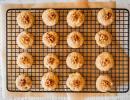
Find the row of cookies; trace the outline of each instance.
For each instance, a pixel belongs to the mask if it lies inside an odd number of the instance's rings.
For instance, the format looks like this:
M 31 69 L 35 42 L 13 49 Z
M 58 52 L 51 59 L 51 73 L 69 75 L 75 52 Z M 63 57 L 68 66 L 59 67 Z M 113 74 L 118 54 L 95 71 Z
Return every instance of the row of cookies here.
M 66 83 L 67 87 L 68 87 L 73 91 L 81 91 L 83 89 L 85 82 L 84 78 L 78 73 L 72 73 L 72 75 L 71 73 L 67 79 Z M 57 76 L 58 75 L 56 75 L 52 72 L 47 72 L 49 73 L 45 73 L 42 78 L 41 81 L 41 86 L 46 90 L 51 91 L 57 88 L 58 88 L 59 80 Z M 29 91 L 27 90 L 31 89 L 32 83 L 31 79 L 28 75 L 24 74 L 19 75 L 16 79 L 16 86 L 19 90 L 24 91 Z
M 69 76 L 66 81 L 66 86 L 72 91 L 79 91 L 84 90 L 82 89 L 86 87 L 85 86 L 86 82 L 84 78 L 81 74 L 76 72 L 77 73 L 73 73 L 69 74 Z M 41 85 L 44 89 L 48 91 L 52 91 L 56 89 L 57 87 L 58 89 L 59 80 L 58 76 L 52 72 L 48 72 L 46 73 L 45 73 L 41 79 Z M 108 75 L 101 75 L 97 78 L 96 83 L 96 87 L 98 91 L 105 92 L 109 91 L 113 87 L 113 83 L 111 79 Z M 16 79 L 16 86 L 19 90 L 24 91 L 29 91 L 31 88 L 33 83 L 32 82 L 31 78 L 26 74 L 23 74 L 19 75 Z
M 67 21 L 68 25 L 74 28 L 74 27 L 78 27 L 82 25 L 84 22 L 84 18 L 85 20 L 84 14 L 79 10 L 72 10 L 68 13 L 67 17 Z M 20 27 L 26 29 L 31 28 L 34 23 L 34 19 L 35 19 L 32 13 L 28 11 L 23 11 L 19 14 L 18 14 L 17 18 L 17 22 Z M 52 9 L 48 9 L 44 11 L 42 15 L 42 19 L 45 25 L 49 26 L 53 26 L 57 24 L 59 19 L 59 15 L 56 10 Z
M 70 10 L 67 16 L 67 21 L 68 25 L 72 27 L 73 28 L 81 26 L 84 22 L 85 20 L 85 16 L 81 10 Z M 108 8 L 104 8 L 102 9 L 98 12 L 97 17 L 98 22 L 104 26 L 107 26 L 113 23 L 115 16 L 112 10 L 113 9 Z M 17 22 L 20 27 L 26 29 L 32 27 L 32 26 L 34 23 L 34 19 L 35 19 L 32 13 L 28 11 L 23 11 L 19 14 L 18 14 L 17 18 Z M 46 24 L 48 26 L 53 26 L 57 24 L 60 16 L 59 15 L 57 11 L 53 9 L 48 9 L 44 11 L 42 15 L 42 19 L 45 25 Z
M 97 68 L 102 71 L 107 71 L 111 69 L 114 65 L 114 61 L 113 57 L 110 53 L 106 52 L 102 52 L 104 53 L 99 54 L 96 59 L 95 63 Z M 69 54 L 66 59 L 66 63 L 69 68 L 74 69 L 78 69 L 82 67 L 84 63 L 84 58 L 80 53 L 76 52 L 73 52 Z M 25 53 L 20 53 L 17 58 L 17 65 L 21 68 L 31 68 L 31 67 L 33 63 L 33 58 L 31 54 L 27 53 L 23 52 Z M 48 54 L 44 57 L 44 66 L 50 69 L 54 69 L 58 67 L 60 62 L 60 61 L 57 56 L 58 55 L 56 55 L 52 53 Z
M 33 34 L 26 31 L 24 31 L 20 33 L 17 37 L 17 43 L 20 48 L 26 49 L 31 47 L 34 42 L 34 36 Z M 74 48 L 79 48 L 83 45 L 84 41 L 83 35 L 80 32 L 75 31 L 71 32 L 69 35 L 68 33 L 67 39 L 67 43 L 69 47 Z M 112 39 L 112 37 L 111 33 L 110 33 L 105 30 L 100 30 L 97 34 L 96 32 L 95 39 L 97 44 L 101 47 L 107 47 L 110 43 L 111 45 Z M 42 42 L 43 40 L 44 45 L 50 48 L 55 47 L 59 41 L 59 37 L 58 33 L 51 31 L 44 33 L 42 37 Z
M 19 35 L 18 34 L 16 41 L 17 39 L 17 43 L 20 48 L 25 49 L 29 48 L 33 45 L 34 41 L 34 34 L 30 33 L 26 31 L 21 32 Z M 84 41 L 83 35 L 79 32 L 73 31 L 75 32 L 71 32 L 67 37 L 67 42 L 70 47 L 74 48 L 78 48 L 82 46 Z M 55 47 L 59 41 L 59 37 L 58 33 L 51 31 L 44 33 L 42 37 L 42 42 L 43 40 L 44 45 L 50 48 Z
M 114 60 L 112 55 L 108 52 L 102 52 L 101 55 L 100 53 L 96 59 L 96 62 L 95 63 L 97 68 L 101 71 L 109 71 L 113 66 L 114 68 Z M 114 21 L 115 17 L 113 12 L 112 9 L 105 9 L 107 8 L 100 10 L 98 13 L 97 18 L 99 22 L 100 23 L 105 26 L 108 26 L 109 25 Z M 99 76 L 97 79 L 96 84 L 97 91 L 98 90 L 102 92 L 106 92 L 112 89 L 113 85 L 112 79 L 107 75 L 103 76 Z M 96 43 L 101 47 L 107 47 L 110 43 L 111 45 L 112 39 L 112 34 L 105 30 L 100 30 L 95 36 Z

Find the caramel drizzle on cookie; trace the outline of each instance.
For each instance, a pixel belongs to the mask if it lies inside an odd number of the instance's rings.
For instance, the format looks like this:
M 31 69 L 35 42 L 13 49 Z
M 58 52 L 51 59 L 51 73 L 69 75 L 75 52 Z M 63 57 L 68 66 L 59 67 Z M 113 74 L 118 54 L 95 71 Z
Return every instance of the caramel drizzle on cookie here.
M 22 15 L 22 20 L 24 24 L 29 24 L 30 20 L 28 15 L 24 15 L 23 17 Z
M 100 34 L 99 37 L 99 41 L 107 41 L 108 40 L 108 36 L 104 34 Z
M 55 37 L 52 35 L 48 33 L 47 33 L 46 37 L 45 37 L 47 41 L 53 43 L 55 41 Z
M 47 79 L 45 83 L 46 86 L 53 86 L 55 82 L 54 81 L 53 79 Z
M 111 82 L 110 82 L 106 80 L 102 80 L 101 83 L 103 86 L 107 87 L 111 87 Z
M 80 85 L 80 81 L 78 80 L 73 80 L 73 83 L 74 87 L 79 87 Z

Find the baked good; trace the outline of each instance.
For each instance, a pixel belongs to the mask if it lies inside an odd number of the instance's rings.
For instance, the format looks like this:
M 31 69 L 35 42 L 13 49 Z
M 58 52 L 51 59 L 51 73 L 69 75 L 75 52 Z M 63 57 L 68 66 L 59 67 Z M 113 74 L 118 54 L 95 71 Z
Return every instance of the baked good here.
M 60 63 L 58 58 L 55 54 L 51 53 L 50 53 L 44 57 L 44 66 L 50 69 L 54 69 L 58 67 L 59 63 Z
M 52 9 L 48 9 L 44 11 L 42 15 L 42 19 L 44 23 L 48 26 L 53 26 L 58 23 L 59 17 L 59 16 L 56 10 Z
M 24 74 L 19 75 L 16 79 L 16 86 L 19 90 L 23 91 L 27 91 L 31 88 L 32 84 L 32 82 L 30 78 L 26 75 Z
M 100 30 L 97 34 L 96 32 L 95 39 L 97 44 L 101 47 L 106 47 L 111 44 L 112 40 L 112 36 L 111 33 L 107 32 L 109 31 L 104 30 Z
M 28 11 L 21 11 L 23 12 L 19 13 L 16 19 L 18 24 L 21 28 L 27 29 L 31 27 L 32 27 L 32 26 L 34 23 L 34 17 L 32 13 Z
M 84 78 L 82 77 L 80 73 L 73 73 L 68 75 L 70 76 L 67 78 L 66 84 L 69 89 L 70 87 L 70 90 L 75 91 L 80 91 L 84 88 L 85 82 Z
M 73 10 L 69 11 L 69 12 L 67 16 L 67 21 L 68 25 L 72 27 L 73 28 L 79 27 L 84 23 L 85 17 L 81 10 Z
M 113 23 L 115 19 L 115 16 L 113 10 L 110 8 L 104 8 L 100 10 L 97 15 L 97 19 L 100 24 L 104 26 L 107 26 Z
M 74 31 L 70 33 L 67 37 L 67 42 L 70 47 L 74 48 L 78 48 L 82 46 L 84 41 L 83 36 L 80 32 L 79 32 Z
M 21 68 L 30 68 L 32 66 L 33 62 L 33 58 L 31 54 L 27 53 L 20 53 L 17 58 L 17 65 Z
M 49 31 L 49 32 L 44 33 L 42 39 L 42 40 L 44 44 L 45 45 L 50 48 L 55 47 L 57 44 L 59 40 L 59 37 L 57 33 L 53 31 Z
M 80 53 L 74 52 L 71 53 L 67 56 L 66 63 L 69 68 L 73 69 L 77 69 L 82 67 L 84 63 L 84 61 L 83 57 Z
M 31 33 L 25 31 L 21 32 L 17 37 L 17 40 L 16 41 L 19 47 L 23 49 L 25 49 L 29 48 L 33 45 L 34 41 L 34 35 Z
M 42 76 L 41 84 L 44 89 L 49 91 L 53 90 L 58 87 L 58 83 L 59 81 L 57 76 L 52 72 L 47 72 L 49 73 L 45 73 L 43 77 Z
M 96 82 L 96 86 L 97 90 L 102 92 L 106 92 L 111 90 L 113 86 L 113 83 L 111 79 L 108 75 L 101 75 L 97 78 Z
M 114 68 L 114 61 L 113 57 L 110 53 L 106 52 L 103 52 L 97 56 L 96 61 L 96 67 L 101 71 L 107 71 L 111 69 L 113 66 Z

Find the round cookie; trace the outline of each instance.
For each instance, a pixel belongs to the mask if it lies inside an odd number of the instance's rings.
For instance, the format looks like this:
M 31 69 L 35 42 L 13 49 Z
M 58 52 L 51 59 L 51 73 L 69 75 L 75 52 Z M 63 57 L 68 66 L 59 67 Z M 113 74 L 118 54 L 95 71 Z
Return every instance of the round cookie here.
M 16 41 L 19 47 L 23 49 L 25 49 L 29 48 L 33 45 L 34 39 L 34 35 L 25 31 L 24 31 L 17 36 L 17 40 Z
M 23 12 L 19 13 L 16 19 L 19 26 L 22 28 L 26 29 L 32 27 L 32 26 L 34 22 L 34 18 L 31 12 L 27 11 L 21 11 Z
M 16 86 L 19 90 L 23 91 L 27 91 L 31 88 L 32 84 L 32 82 L 30 78 L 26 75 L 24 74 L 19 75 L 16 79 Z
M 48 26 L 53 26 L 58 23 L 59 17 L 58 12 L 57 14 L 56 10 L 52 9 L 48 9 L 44 11 L 42 15 L 42 19 L 44 23 Z
M 74 31 L 75 32 L 71 32 L 67 37 L 67 42 L 70 47 L 74 48 L 78 48 L 82 46 L 84 41 L 82 34 L 78 32 Z
M 77 73 L 73 73 L 68 75 L 70 76 L 67 78 L 66 84 L 69 89 L 70 87 L 70 90 L 75 91 L 81 91 L 83 88 L 85 84 L 85 80 L 84 79 L 81 75 L 82 74 Z
M 59 37 L 57 33 L 52 31 L 50 31 L 45 33 L 44 32 L 42 39 L 42 40 L 44 44 L 45 45 L 50 48 L 55 47 L 57 44 L 59 40 Z
M 102 9 L 98 12 L 97 17 L 98 22 L 104 26 L 107 26 L 113 23 L 115 19 L 115 16 L 112 9 L 110 8 L 104 8 Z
M 20 53 L 17 58 L 17 65 L 21 68 L 30 68 L 32 66 L 33 62 L 33 58 L 31 54 L 27 53 Z
M 85 17 L 81 10 L 73 10 L 69 11 L 69 12 L 67 16 L 67 21 L 68 25 L 72 27 L 72 28 L 79 27 L 84 23 Z
M 83 56 L 79 53 L 75 52 L 70 53 L 67 57 L 66 62 L 66 63 L 69 68 L 73 69 L 77 69 L 82 67 L 84 62 Z
M 100 53 L 96 59 L 96 67 L 101 71 L 107 71 L 111 69 L 113 66 L 114 68 L 114 61 L 113 57 L 110 53 L 106 52 L 102 52 L 101 55 Z
M 60 63 L 58 57 L 54 54 L 51 53 L 47 55 L 44 57 L 44 66 L 48 68 L 54 69 L 58 67 L 59 63 Z
M 95 39 L 97 44 L 101 47 L 106 47 L 111 44 L 112 40 L 112 36 L 111 33 L 110 33 L 105 30 L 100 30 L 97 34 L 96 32 Z
M 110 91 L 113 85 L 113 83 L 111 79 L 108 75 L 101 75 L 97 78 L 96 83 L 96 87 L 98 91 L 105 92 Z
M 58 82 L 59 82 L 58 78 L 54 73 L 50 72 L 49 72 L 45 74 L 44 75 L 41 80 L 41 84 L 44 89 L 49 91 L 53 90 L 58 87 Z

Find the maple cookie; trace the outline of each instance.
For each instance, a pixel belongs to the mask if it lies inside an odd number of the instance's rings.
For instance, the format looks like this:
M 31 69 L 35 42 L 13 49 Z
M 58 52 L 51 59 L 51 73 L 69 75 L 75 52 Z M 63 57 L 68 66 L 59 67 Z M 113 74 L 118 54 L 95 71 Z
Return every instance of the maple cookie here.
M 21 68 L 30 68 L 32 66 L 33 62 L 33 58 L 31 54 L 27 53 L 20 53 L 17 58 L 17 65 Z
M 20 75 L 16 78 L 16 86 L 19 90 L 23 91 L 27 91 L 31 88 L 32 84 L 32 82 L 30 78 L 31 77 L 26 76 L 28 75 L 22 74 Z
M 49 91 L 53 90 L 58 87 L 58 81 L 59 83 L 58 78 L 53 72 L 47 72 L 49 73 L 45 73 L 41 80 L 41 84 L 44 89 Z
M 82 67 L 84 62 L 83 56 L 79 53 L 75 52 L 70 53 L 67 57 L 66 62 L 66 63 L 69 68 L 73 69 L 77 69 Z
M 68 25 L 72 27 L 72 28 L 79 27 L 84 23 L 85 17 L 81 10 L 73 10 L 69 11 L 69 12 L 67 16 L 67 21 Z
M 45 45 L 47 45 L 45 46 L 52 48 L 50 47 L 55 47 L 57 44 L 59 40 L 59 37 L 57 33 L 52 31 L 51 31 L 44 33 L 42 39 L 42 40 L 44 44 Z
M 19 26 L 22 28 L 26 29 L 32 27 L 32 26 L 34 22 L 34 18 L 31 12 L 27 11 L 22 11 L 22 12 L 18 14 L 17 19 L 16 19 Z
M 97 44 L 101 47 L 106 47 L 111 44 L 112 40 L 112 36 L 111 33 L 110 33 L 105 30 L 100 30 L 97 34 L 96 32 L 95 39 Z
M 81 75 L 80 73 L 73 73 L 68 75 L 70 76 L 67 78 L 66 84 L 68 88 L 69 86 L 70 90 L 75 91 L 81 91 L 83 88 L 85 84 L 85 80 L 84 79 Z
M 58 23 L 59 17 L 58 12 L 57 14 L 56 10 L 52 9 L 48 9 L 44 11 L 42 15 L 42 19 L 44 23 L 48 26 L 52 26 Z
M 105 92 L 110 91 L 113 85 L 113 83 L 111 79 L 108 75 L 101 75 L 97 78 L 96 83 L 96 87 L 98 91 Z
M 111 69 L 113 66 L 114 68 L 114 61 L 113 57 L 110 53 L 106 52 L 102 52 L 101 55 L 100 53 L 96 59 L 96 66 L 99 70 L 103 71 L 107 71 Z
M 47 55 L 44 57 L 44 66 L 48 68 L 54 69 L 58 67 L 59 63 L 59 61 L 58 57 L 54 54 L 51 53 Z
M 82 34 L 79 32 L 73 31 L 75 32 L 71 32 L 67 37 L 67 42 L 70 47 L 74 48 L 78 48 L 82 46 L 84 41 Z
M 17 40 L 16 40 L 19 47 L 23 49 L 25 49 L 29 48 L 33 45 L 34 41 L 34 35 L 31 33 L 24 31 L 17 36 Z
M 97 17 L 98 22 L 104 26 L 107 26 L 113 23 L 115 19 L 115 16 L 112 9 L 110 8 L 104 8 L 102 9 L 98 12 Z

